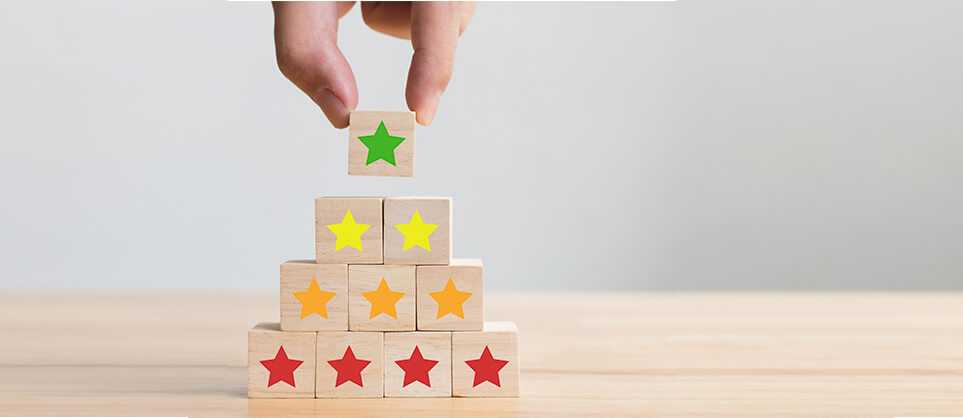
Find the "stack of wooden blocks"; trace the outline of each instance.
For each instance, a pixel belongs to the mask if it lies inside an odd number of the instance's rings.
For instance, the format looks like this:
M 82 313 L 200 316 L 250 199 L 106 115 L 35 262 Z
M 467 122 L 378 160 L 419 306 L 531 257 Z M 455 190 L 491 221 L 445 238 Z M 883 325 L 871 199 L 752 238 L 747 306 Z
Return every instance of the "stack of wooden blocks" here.
M 259 324 L 249 332 L 249 398 L 490 397 L 518 397 L 519 378 L 517 327 L 511 322 L 484 322 L 483 267 L 481 261 L 452 259 L 451 198 L 400 198 L 322 197 L 315 200 L 316 260 L 284 262 L 280 268 L 280 324 Z

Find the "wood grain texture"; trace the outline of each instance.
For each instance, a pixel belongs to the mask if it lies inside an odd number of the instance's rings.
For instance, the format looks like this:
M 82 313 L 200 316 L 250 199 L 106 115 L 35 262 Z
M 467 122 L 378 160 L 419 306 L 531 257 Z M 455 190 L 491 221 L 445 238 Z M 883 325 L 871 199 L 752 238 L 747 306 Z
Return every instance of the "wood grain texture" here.
M 452 199 L 445 197 L 392 197 L 385 199 L 384 204 L 385 227 L 384 256 L 386 264 L 421 265 L 445 265 L 450 264 L 452 251 Z M 438 225 L 429 238 L 430 251 L 417 246 L 404 249 L 405 238 L 396 225 L 403 224 L 408 224 L 417 210 L 424 223 Z
M 379 197 L 320 197 L 315 199 L 315 235 L 316 259 L 317 263 L 338 264 L 383 264 L 383 199 Z M 348 246 L 342 247 L 339 251 L 336 246 L 336 236 L 327 226 L 342 223 L 349 209 L 356 223 L 370 226 L 361 236 L 361 250 Z
M 349 265 L 349 329 L 353 331 L 414 331 L 416 326 L 415 299 L 415 266 L 389 265 Z M 371 302 L 365 298 L 364 293 L 376 291 L 383 279 L 391 291 L 405 294 L 394 304 L 395 312 L 394 317 L 382 312 L 374 311 Z M 376 314 L 373 318 L 372 313 Z
M 417 306 L 417 326 L 419 330 L 439 330 L 462 331 L 481 330 L 484 320 L 484 291 L 483 268 L 481 260 L 469 259 L 453 259 L 450 265 L 438 266 L 417 266 L 416 270 Z M 439 303 L 432 297 L 432 293 L 444 291 L 450 278 L 457 291 L 471 293 L 461 306 L 463 317 L 449 312 L 439 312 Z M 443 314 L 440 318 L 439 313 Z
M 385 334 L 385 376 L 384 380 L 386 397 L 450 397 L 452 393 L 451 380 L 451 332 L 391 332 Z M 411 358 L 416 346 L 424 359 L 437 361 L 428 374 L 430 385 L 426 385 L 419 381 L 404 385 L 405 371 L 395 362 Z
M 383 378 L 384 374 L 384 333 L 378 332 L 319 332 L 317 336 L 317 369 L 316 397 L 321 398 L 383 398 L 384 390 Z M 349 346 L 356 359 L 370 361 L 360 372 L 361 380 L 361 386 L 351 381 L 347 381 L 337 386 L 338 373 L 329 361 L 343 358 Z
M 453 396 L 460 397 L 519 397 L 519 376 L 520 364 L 518 354 L 518 328 L 513 322 L 484 322 L 484 330 L 475 332 L 452 332 L 452 384 Z M 508 361 L 498 372 L 498 386 L 490 381 L 484 381 L 475 386 L 475 371 L 465 362 L 480 359 L 486 347 L 494 359 Z
M 316 338 L 315 333 L 307 332 L 293 332 L 281 331 L 278 323 L 261 323 L 248 332 L 248 390 L 247 395 L 252 398 L 315 398 L 315 351 Z M 269 370 L 259 362 L 263 360 L 270 360 L 276 357 L 282 347 L 289 359 L 304 361 L 294 371 L 294 387 L 283 381 L 269 386 Z
M 348 330 L 348 266 L 344 264 L 318 264 L 311 260 L 292 260 L 282 264 L 280 268 L 280 325 L 282 330 L 291 331 Z M 294 293 L 308 290 L 312 280 L 316 281 L 320 290 L 324 292 L 333 292 L 334 296 L 327 302 L 326 307 L 327 318 L 315 313 L 301 319 L 302 304 L 296 297 Z
M 348 175 L 412 177 L 414 173 L 415 122 L 415 116 L 414 112 L 356 111 L 350 114 L 348 157 Z M 381 122 L 383 122 L 390 135 L 406 138 L 394 149 L 395 157 L 395 164 L 391 165 L 383 160 L 379 160 L 367 165 L 368 148 L 359 140 L 359 136 L 373 135 Z
M 520 398 L 486 399 L 247 399 L 247 331 L 256 320 L 278 318 L 277 289 L 257 290 L 156 290 L 134 291 L 80 290 L 0 291 L 0 407 L 1 415 L 255 417 L 363 416 L 474 417 L 824 417 L 963 416 L 963 292 L 888 292 L 556 293 L 486 293 L 488 320 L 515 320 L 522 331 L 519 348 L 522 380 Z

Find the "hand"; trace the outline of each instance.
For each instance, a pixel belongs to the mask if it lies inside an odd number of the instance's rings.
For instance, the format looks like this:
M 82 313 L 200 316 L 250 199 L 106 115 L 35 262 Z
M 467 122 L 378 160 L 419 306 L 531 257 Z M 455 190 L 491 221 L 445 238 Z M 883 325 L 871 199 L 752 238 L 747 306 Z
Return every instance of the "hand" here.
M 319 3 L 275 2 L 273 6 L 275 17 L 275 39 L 277 60 L 281 72 L 316 103 L 335 127 L 342 128 L 348 126 L 349 114 L 357 105 L 358 97 L 356 81 L 347 61 L 337 45 L 338 20 L 353 7 L 354 2 L 323 2 Z M 411 40 L 414 52 L 407 79 L 406 98 L 409 109 L 415 112 L 417 122 L 423 125 L 430 124 L 436 113 L 440 97 L 450 81 L 456 46 L 474 11 L 474 3 L 446 2 L 361 2 L 363 21 L 376 31 L 392 36 Z

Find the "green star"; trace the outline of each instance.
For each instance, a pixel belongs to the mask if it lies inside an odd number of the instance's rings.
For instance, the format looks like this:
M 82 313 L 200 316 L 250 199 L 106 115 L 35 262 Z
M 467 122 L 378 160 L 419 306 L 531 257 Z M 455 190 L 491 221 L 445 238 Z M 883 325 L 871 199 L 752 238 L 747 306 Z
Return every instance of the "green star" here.
M 406 139 L 403 137 L 391 136 L 385 126 L 382 120 L 373 135 L 359 136 L 359 140 L 368 148 L 368 152 L 366 165 L 369 165 L 379 160 L 383 160 L 392 166 L 396 165 L 395 155 L 394 150 Z

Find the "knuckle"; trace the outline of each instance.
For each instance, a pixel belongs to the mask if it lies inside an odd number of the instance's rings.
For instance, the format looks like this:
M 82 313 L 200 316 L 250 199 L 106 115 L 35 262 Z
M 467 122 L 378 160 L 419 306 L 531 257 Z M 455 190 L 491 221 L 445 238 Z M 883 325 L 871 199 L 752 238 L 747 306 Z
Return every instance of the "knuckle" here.
M 426 50 L 421 51 L 424 64 L 424 68 L 428 69 L 427 74 L 430 81 L 436 88 L 444 89 L 449 83 L 453 76 L 453 57 L 448 54 L 438 53 L 435 51 Z
M 292 81 L 296 82 L 302 79 L 304 75 L 311 66 L 313 62 L 317 62 L 318 55 L 307 50 L 292 48 L 279 48 L 277 55 L 277 62 L 280 72 L 287 78 Z

